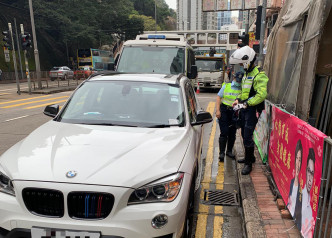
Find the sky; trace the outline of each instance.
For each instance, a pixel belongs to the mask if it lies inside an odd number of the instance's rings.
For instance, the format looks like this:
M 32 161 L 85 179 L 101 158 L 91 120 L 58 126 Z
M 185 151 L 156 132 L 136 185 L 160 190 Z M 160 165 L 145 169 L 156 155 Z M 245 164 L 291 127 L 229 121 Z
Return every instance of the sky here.
M 175 10 L 176 10 L 176 0 L 165 0 L 166 2 L 169 6 L 171 8 Z

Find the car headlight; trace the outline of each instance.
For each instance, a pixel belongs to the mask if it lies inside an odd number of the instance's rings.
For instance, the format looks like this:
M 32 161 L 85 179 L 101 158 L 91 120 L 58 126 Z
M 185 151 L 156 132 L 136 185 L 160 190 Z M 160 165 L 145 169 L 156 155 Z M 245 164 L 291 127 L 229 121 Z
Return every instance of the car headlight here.
M 15 193 L 13 184 L 9 177 L 5 175 L 1 172 L 0 173 L 0 192 L 1 192 L 11 195 L 15 196 Z
M 143 203 L 160 202 L 170 202 L 174 200 L 177 196 L 181 188 L 182 183 L 184 175 L 184 173 L 178 173 L 169 176 L 157 181 L 147 185 L 139 188 L 134 191 L 129 198 L 128 205 Z

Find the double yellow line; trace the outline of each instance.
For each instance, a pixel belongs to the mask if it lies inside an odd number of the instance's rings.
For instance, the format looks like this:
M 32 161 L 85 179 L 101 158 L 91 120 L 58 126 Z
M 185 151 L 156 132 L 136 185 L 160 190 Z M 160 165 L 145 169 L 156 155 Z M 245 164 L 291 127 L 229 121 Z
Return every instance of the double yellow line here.
M 210 206 L 199 203 L 199 211 L 196 229 L 195 238 L 206 238 L 207 223 L 208 215 L 214 215 L 213 232 L 213 238 L 222 238 L 222 233 L 223 217 L 220 215 L 223 214 L 223 206 L 215 206 L 214 211 L 210 214 Z M 214 143 L 216 131 L 216 120 L 214 120 L 209 140 L 205 167 L 200 196 L 200 200 L 204 200 L 204 190 L 206 189 L 208 190 L 212 181 L 212 168 L 214 153 Z M 216 189 L 223 189 L 224 177 L 224 163 L 219 161 L 218 170 L 218 174 L 216 180 Z M 214 115 L 215 106 L 215 102 L 211 102 L 208 104 L 207 111 L 212 115 Z

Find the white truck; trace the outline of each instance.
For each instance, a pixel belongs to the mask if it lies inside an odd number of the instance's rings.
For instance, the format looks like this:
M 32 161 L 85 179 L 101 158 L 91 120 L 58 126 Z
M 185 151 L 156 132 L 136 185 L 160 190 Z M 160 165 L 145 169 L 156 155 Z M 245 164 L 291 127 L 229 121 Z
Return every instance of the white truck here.
M 182 35 L 170 34 L 143 34 L 137 36 L 135 40 L 129 40 L 124 43 L 118 58 L 116 60 L 116 71 L 130 73 L 149 73 L 172 74 L 182 74 L 191 79 L 195 79 L 197 75 L 197 68 L 195 64 L 195 57 L 193 49 Z
M 212 57 L 208 55 L 210 54 L 205 54 L 202 56 L 196 56 L 196 62 L 198 73 L 197 79 L 195 81 L 195 87 L 199 86 L 200 88 L 211 89 L 220 89 L 226 77 L 225 72 L 226 65 L 226 61 L 225 54 L 216 54 Z

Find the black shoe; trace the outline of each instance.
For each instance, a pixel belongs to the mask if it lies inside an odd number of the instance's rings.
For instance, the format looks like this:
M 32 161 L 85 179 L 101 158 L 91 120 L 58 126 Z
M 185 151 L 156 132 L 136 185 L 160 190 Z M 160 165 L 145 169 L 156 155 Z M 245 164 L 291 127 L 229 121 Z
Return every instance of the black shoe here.
M 249 175 L 252 170 L 252 164 L 245 164 L 245 165 L 241 172 L 242 175 Z
M 233 159 L 235 159 L 235 155 L 231 152 L 233 151 L 227 151 L 226 154 L 227 156 Z
M 225 153 L 221 153 L 220 155 L 219 153 L 219 160 L 220 162 L 224 162 Z
M 245 163 L 245 158 L 237 160 L 238 163 Z

